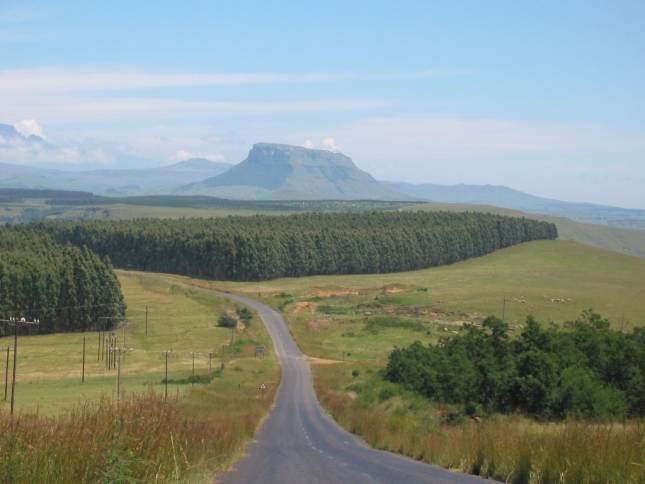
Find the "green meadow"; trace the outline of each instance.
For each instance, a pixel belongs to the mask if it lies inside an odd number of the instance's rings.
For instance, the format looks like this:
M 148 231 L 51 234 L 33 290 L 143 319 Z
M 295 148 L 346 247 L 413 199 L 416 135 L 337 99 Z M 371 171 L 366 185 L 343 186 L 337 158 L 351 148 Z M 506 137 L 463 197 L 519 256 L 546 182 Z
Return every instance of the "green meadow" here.
M 145 392 L 151 389 L 159 393 L 166 392 L 162 382 L 165 376 L 165 352 L 168 351 L 168 380 L 175 381 L 184 379 L 193 375 L 193 356 L 196 376 L 213 374 L 224 364 L 225 372 L 218 372 L 210 387 L 227 387 L 229 378 L 234 378 L 236 386 L 245 380 L 238 375 L 243 372 L 253 376 L 247 383 L 252 388 L 263 379 L 276 379 L 277 364 L 271 353 L 264 360 L 253 357 L 255 346 L 270 347 L 271 343 L 260 321 L 255 317 L 250 328 L 236 331 L 232 346 L 230 329 L 216 327 L 216 320 L 221 313 L 234 314 L 234 304 L 210 292 L 171 282 L 168 277 L 161 275 L 118 271 L 127 306 L 127 323 L 120 323 L 113 331 L 118 346 L 125 349 L 121 360 L 120 389 L 124 394 Z M 107 369 L 104 355 L 99 352 L 99 339 L 107 333 L 88 332 L 29 336 L 19 336 L 16 397 L 16 409 L 20 412 L 37 412 L 41 414 L 52 414 L 79 403 L 104 397 L 116 399 L 117 369 Z M 171 384 L 167 386 L 170 394 L 182 394 L 199 385 Z M 0 343 L 3 385 L 6 347 L 13 344 L 13 338 L 1 338 Z M 83 342 L 84 338 L 86 351 L 85 364 L 85 380 L 82 384 Z M 146 306 L 148 306 L 148 333 L 146 337 Z
M 395 345 L 401 346 L 417 340 L 430 342 L 445 334 L 455 331 L 466 322 L 477 322 L 489 315 L 502 316 L 517 331 L 529 314 L 541 321 L 559 323 L 577 318 L 584 310 L 591 308 L 608 318 L 618 327 L 627 329 L 645 324 L 645 260 L 567 241 L 536 241 L 501 250 L 489 255 L 446 266 L 404 273 L 290 278 L 256 283 L 204 282 L 200 284 L 244 292 L 261 299 L 284 312 L 294 335 L 304 352 L 310 356 L 337 360 L 348 359 L 384 359 Z

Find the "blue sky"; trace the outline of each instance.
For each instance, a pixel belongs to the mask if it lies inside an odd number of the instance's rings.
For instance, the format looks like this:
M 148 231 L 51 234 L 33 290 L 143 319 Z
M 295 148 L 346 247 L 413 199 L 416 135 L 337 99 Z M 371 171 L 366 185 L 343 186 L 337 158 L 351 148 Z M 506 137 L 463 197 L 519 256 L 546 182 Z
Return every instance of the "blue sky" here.
M 0 123 L 18 124 L 24 132 L 43 133 L 51 146 L 38 152 L 0 145 L 0 161 L 79 167 L 91 166 L 160 165 L 195 154 L 239 162 L 255 141 L 275 141 L 341 150 L 378 178 L 416 182 L 503 184 L 543 196 L 645 208 L 645 1 L 580 1 L 526 2 L 511 1 L 335 2 L 15 2 L 0 0 Z

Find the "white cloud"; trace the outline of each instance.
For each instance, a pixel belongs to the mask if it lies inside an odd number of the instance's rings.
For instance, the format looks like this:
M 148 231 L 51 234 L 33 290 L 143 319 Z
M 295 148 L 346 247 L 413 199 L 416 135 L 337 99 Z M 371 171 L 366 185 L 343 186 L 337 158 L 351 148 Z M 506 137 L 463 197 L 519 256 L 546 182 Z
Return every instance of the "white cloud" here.
M 320 132 L 332 138 L 343 140 L 343 151 L 354 159 L 358 166 L 373 172 L 380 166 L 379 178 L 420 183 L 456 184 L 461 183 L 506 185 L 534 194 L 567 200 L 587 201 L 645 208 L 645 201 L 641 181 L 645 176 L 645 136 L 632 135 L 600 126 L 554 124 L 498 119 L 384 117 L 367 119 Z M 589 173 L 597 177 L 592 181 L 588 178 Z M 609 179 L 608 174 L 613 174 L 616 179 Z
M 132 119 L 157 121 L 163 119 L 187 118 L 238 115 L 256 115 L 325 112 L 344 112 L 377 108 L 391 105 L 391 101 L 375 99 L 324 99 L 300 101 L 260 101 L 256 102 L 210 101 L 199 102 L 167 98 L 79 98 L 68 96 L 55 96 L 37 99 L 18 99 L 8 96 L 4 98 L 0 93 L 0 119 L 36 117 L 46 123 L 75 122 L 82 122 Z
M 329 151 L 336 152 L 340 151 L 343 147 L 343 145 L 337 144 L 334 138 L 332 137 L 327 137 L 322 140 L 322 144 L 325 148 L 329 150 Z
M 0 92 L 14 92 L 25 93 L 46 92 L 51 93 L 108 90 L 121 90 L 155 88 L 213 86 L 223 86 L 261 84 L 285 84 L 340 81 L 357 79 L 358 75 L 351 73 L 201 73 L 152 72 L 122 69 L 107 70 L 77 69 L 43 69 L 9 70 L 0 71 Z
M 75 67 L 62 69 L 56 68 L 0 70 L 0 92 L 32 94 L 40 92 L 55 93 L 65 93 L 85 91 L 120 90 L 155 88 L 247 85 L 316 83 L 327 82 L 381 80 L 414 79 L 468 75 L 469 71 L 450 69 L 433 69 L 410 73 L 378 74 L 365 74 L 349 72 L 232 73 L 174 72 L 150 71 L 125 68 L 100 69 Z
M 207 159 L 211 161 L 224 161 L 225 157 L 221 154 L 217 153 L 213 153 L 193 152 L 184 150 L 180 150 L 175 153 L 174 158 L 177 161 L 183 161 L 188 159 L 197 158 L 203 158 Z
M 19 131 L 22 135 L 27 137 L 31 135 L 35 135 L 44 138 L 44 133 L 43 129 L 36 120 L 30 119 L 26 119 L 14 124 L 15 129 Z
M 310 139 L 306 139 L 303 144 L 303 148 L 304 147 L 308 149 L 314 149 L 314 145 L 312 141 Z
M 536 123 L 507 120 L 455 118 L 394 118 L 371 118 L 352 124 L 341 126 L 333 131 L 333 136 L 342 137 L 346 147 L 356 152 L 373 154 L 379 159 L 397 160 L 401 158 L 400 154 L 404 153 L 407 160 L 464 160 L 513 159 L 518 161 L 532 157 L 572 155 L 601 155 L 645 151 L 645 139 L 641 137 L 630 137 L 606 131 L 598 127 Z

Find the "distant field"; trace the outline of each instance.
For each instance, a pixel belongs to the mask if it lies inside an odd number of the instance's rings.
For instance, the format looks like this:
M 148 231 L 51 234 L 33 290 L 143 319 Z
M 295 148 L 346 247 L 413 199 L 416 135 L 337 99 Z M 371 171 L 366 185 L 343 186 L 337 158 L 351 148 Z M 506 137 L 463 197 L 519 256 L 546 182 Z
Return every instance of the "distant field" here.
M 0 202 L 0 223 L 23 223 L 38 220 L 126 220 L 141 218 L 214 218 L 235 215 L 255 215 L 260 214 L 277 215 L 308 211 L 365 211 L 380 210 L 479 211 L 511 216 L 521 216 L 553 223 L 558 227 L 559 239 L 572 240 L 585 244 L 634 256 L 645 258 L 645 231 L 582 223 L 564 218 L 522 212 L 490 206 L 459 204 L 363 201 L 250 201 L 224 200 L 211 197 L 193 196 L 146 196 L 113 198 L 105 197 L 92 197 L 93 203 L 88 200 L 76 199 L 63 202 L 55 201 L 48 203 L 43 199 L 24 199 L 20 201 Z
M 152 196 L 130 197 L 100 197 L 91 195 L 87 197 L 67 199 L 35 199 L 25 198 L 16 200 L 0 201 L 0 223 L 22 223 L 39 220 L 126 220 L 140 218 L 198 218 L 223 217 L 231 215 L 284 214 L 299 212 L 352 212 L 394 210 L 411 205 L 410 202 L 314 200 L 295 201 L 289 200 L 279 201 L 229 200 L 203 196 Z
M 249 330 L 239 334 L 237 343 L 230 348 L 231 330 L 214 326 L 219 314 L 233 311 L 234 307 L 230 302 L 211 293 L 175 283 L 161 275 L 118 271 L 128 309 L 127 314 L 128 324 L 125 328 L 125 346 L 128 350 L 122 366 L 121 388 L 125 392 L 163 391 L 164 365 L 163 351 L 171 350 L 169 361 L 169 379 L 183 379 L 192 374 L 192 353 L 195 352 L 195 371 L 197 375 L 209 374 L 209 352 L 213 353 L 213 370 L 218 369 L 223 359 L 231 367 L 209 385 L 194 385 L 217 399 L 226 400 L 221 392 L 226 391 L 234 401 L 238 392 L 230 389 L 240 383 L 239 396 L 244 398 L 256 393 L 257 386 L 262 380 L 275 381 L 278 373 L 277 363 L 271 352 L 265 360 L 252 357 L 256 344 L 270 348 L 271 343 L 261 322 L 256 318 Z M 42 414 L 52 414 L 86 400 L 94 400 L 104 396 L 114 399 L 116 387 L 116 370 L 106 370 L 104 361 L 97 361 L 98 334 L 94 332 L 83 334 L 76 333 L 20 337 L 16 401 L 18 411 L 37 411 Z M 2 383 L 4 383 L 4 351 L 12 342 L 12 338 L 1 338 L 0 345 Z M 82 341 L 86 336 L 86 381 L 81 385 Z M 180 384 L 169 384 L 170 395 L 190 389 L 192 385 Z M 149 305 L 149 332 L 145 337 L 145 305 Z M 123 325 L 115 330 L 119 347 L 123 345 Z

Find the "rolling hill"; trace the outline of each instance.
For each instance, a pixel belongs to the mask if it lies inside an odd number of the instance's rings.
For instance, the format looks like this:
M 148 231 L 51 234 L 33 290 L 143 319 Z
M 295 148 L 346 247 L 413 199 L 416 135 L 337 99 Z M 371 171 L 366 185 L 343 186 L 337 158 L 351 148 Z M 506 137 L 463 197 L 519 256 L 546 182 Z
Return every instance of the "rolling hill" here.
M 582 222 L 634 229 L 645 229 L 645 210 L 614 207 L 587 203 L 568 202 L 540 197 L 529 194 L 503 186 L 485 185 L 472 185 L 460 184 L 456 185 L 414 184 L 399 182 L 382 182 L 392 189 L 418 199 L 432 202 L 485 205 L 559 217 L 566 217 Z
M 387 187 L 377 181 L 369 174 L 359 169 L 350 158 L 342 154 L 329 151 L 309 149 L 297 146 L 266 143 L 258 143 L 253 146 L 246 159 L 223 174 L 180 188 L 177 193 L 210 195 L 236 199 L 325 199 L 348 200 L 366 199 L 373 200 L 408 200 L 412 198 Z

